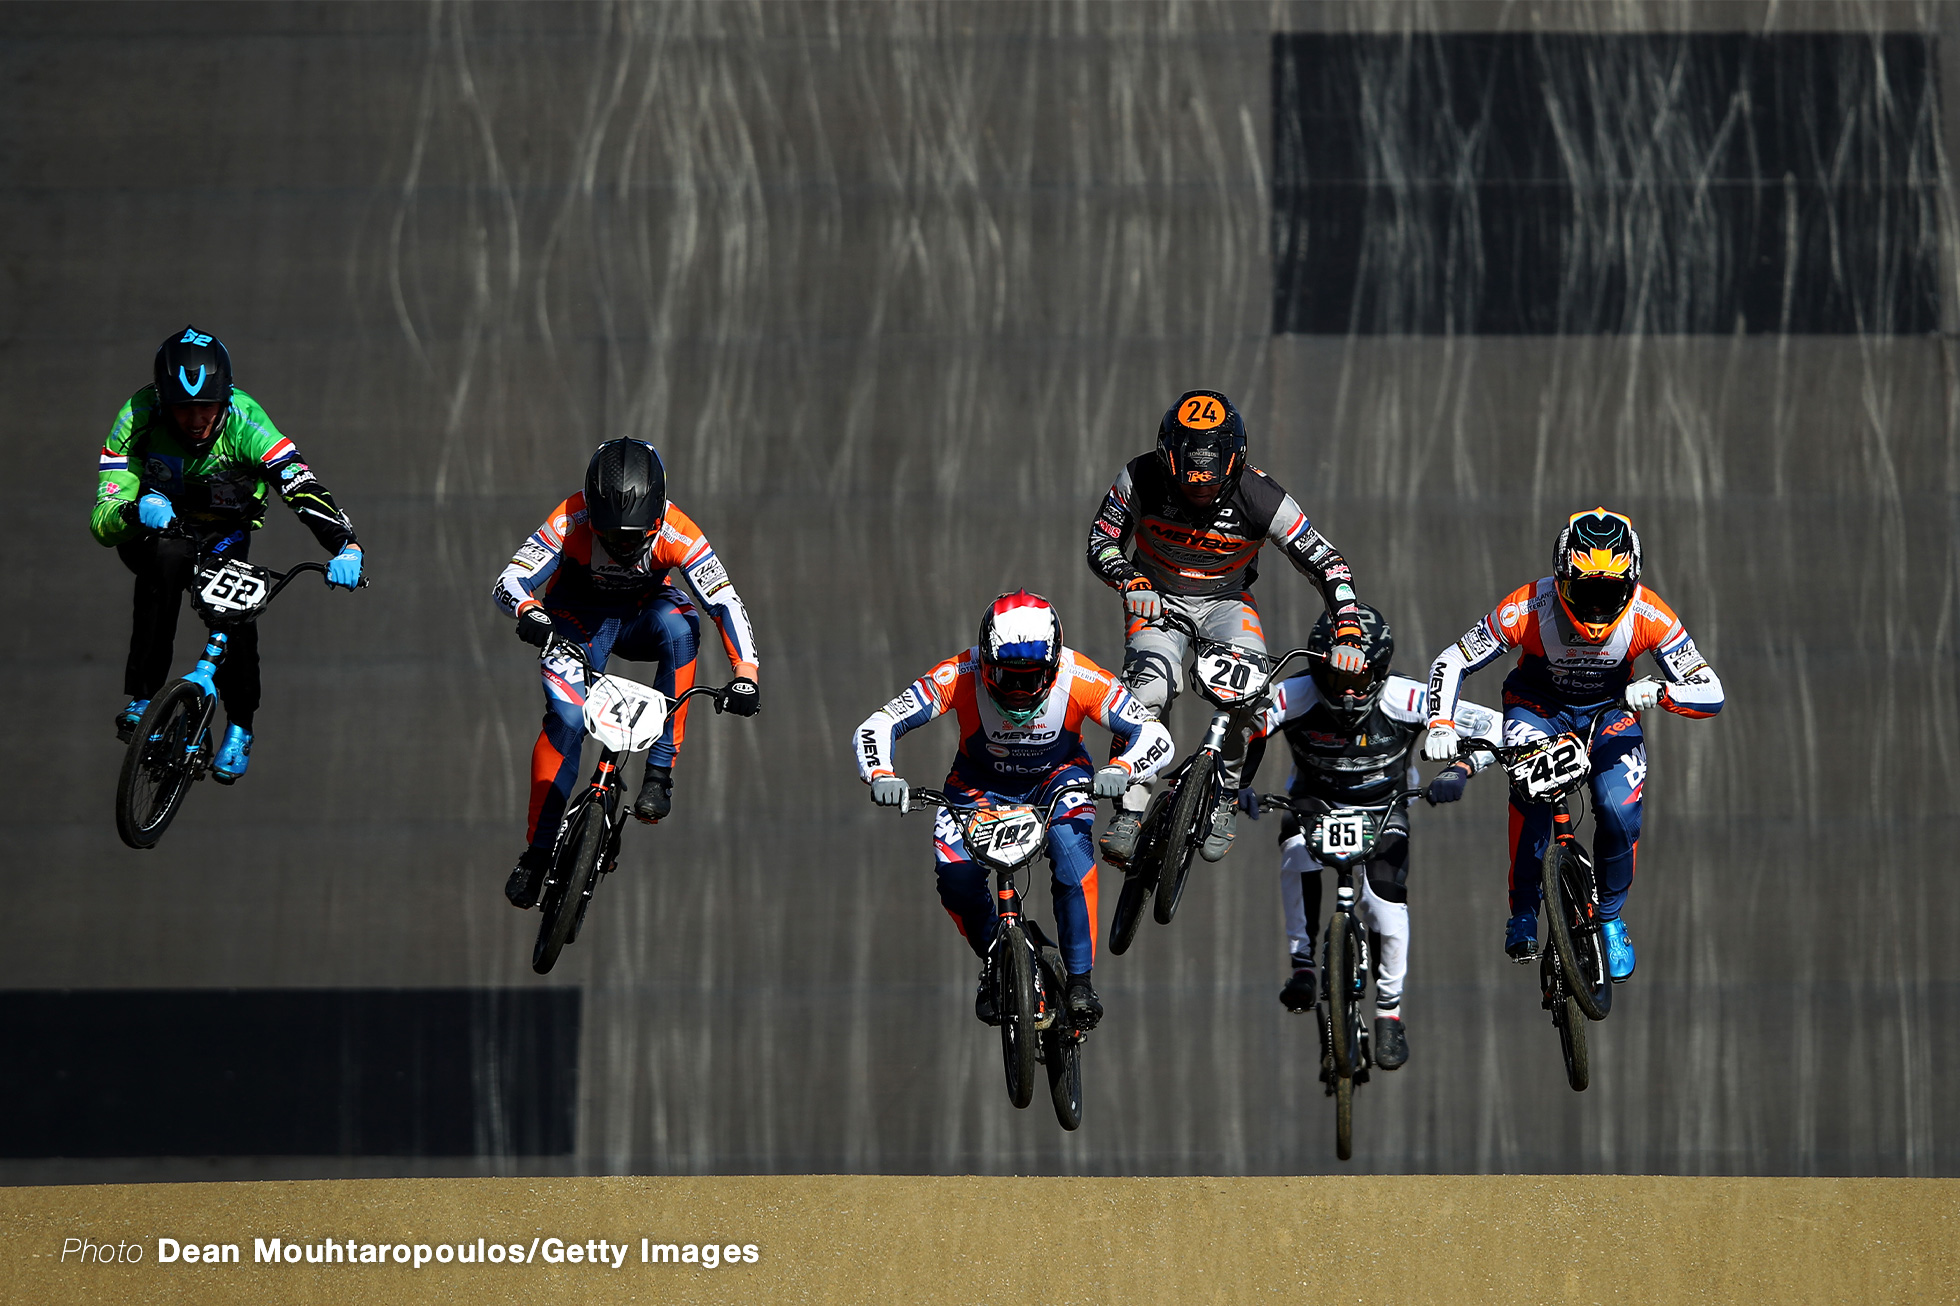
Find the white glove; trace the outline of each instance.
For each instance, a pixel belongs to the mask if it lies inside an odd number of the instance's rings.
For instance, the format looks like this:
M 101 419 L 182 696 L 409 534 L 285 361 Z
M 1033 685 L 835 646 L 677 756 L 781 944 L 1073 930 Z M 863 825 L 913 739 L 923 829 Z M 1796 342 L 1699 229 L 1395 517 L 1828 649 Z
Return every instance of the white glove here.
M 872 799 L 878 806 L 896 807 L 904 805 L 909 789 L 907 782 L 902 778 L 894 776 L 884 776 L 873 779 L 871 783 Z
M 1159 593 L 1149 585 L 1138 585 L 1124 592 L 1125 611 L 1128 617 L 1148 622 L 1157 620 L 1162 614 L 1162 605 Z
M 1637 712 L 1651 709 L 1659 704 L 1663 688 L 1663 682 L 1658 678 L 1650 676 L 1635 680 L 1628 685 L 1624 695 L 1624 701 L 1627 707 Z
M 1092 784 L 1093 797 L 1100 799 L 1118 799 L 1127 791 L 1131 778 L 1130 772 L 1122 767 L 1112 764 L 1099 769 L 1094 776 Z
M 1424 759 L 1431 762 L 1448 762 L 1457 758 L 1459 745 L 1457 732 L 1453 724 L 1439 724 L 1430 726 L 1424 738 L 1422 752 Z

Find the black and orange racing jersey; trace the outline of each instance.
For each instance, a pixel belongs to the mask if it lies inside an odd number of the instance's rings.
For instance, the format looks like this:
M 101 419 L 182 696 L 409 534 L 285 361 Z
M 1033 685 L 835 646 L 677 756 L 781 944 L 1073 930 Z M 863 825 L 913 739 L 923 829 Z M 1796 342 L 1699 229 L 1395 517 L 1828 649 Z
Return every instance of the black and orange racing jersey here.
M 1257 553 L 1271 542 L 1318 588 L 1329 611 L 1338 618 L 1359 616 L 1351 572 L 1345 560 L 1311 524 L 1292 496 L 1262 471 L 1247 467 L 1231 492 L 1205 510 L 1188 505 L 1154 451 L 1130 460 L 1112 484 L 1088 532 L 1088 564 L 1110 587 L 1121 590 L 1141 578 L 1163 593 L 1192 597 L 1216 597 L 1243 592 L 1257 577 Z M 1134 544 L 1134 557 L 1125 553 Z

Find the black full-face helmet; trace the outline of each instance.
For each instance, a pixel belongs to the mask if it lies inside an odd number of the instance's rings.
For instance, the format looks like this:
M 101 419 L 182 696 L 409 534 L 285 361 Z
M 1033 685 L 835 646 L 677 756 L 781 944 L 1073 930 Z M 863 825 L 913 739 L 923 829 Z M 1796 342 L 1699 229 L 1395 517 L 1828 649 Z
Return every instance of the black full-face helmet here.
M 624 438 L 603 442 L 593 454 L 586 475 L 584 500 L 590 526 L 606 552 L 623 565 L 637 566 L 664 520 L 667 507 L 666 479 L 662 462 L 652 446 L 641 441 Z
M 1628 517 L 1600 507 L 1571 515 L 1555 546 L 1554 586 L 1566 615 L 1583 637 L 1596 645 L 1604 640 L 1629 606 L 1639 582 L 1642 547 Z
M 219 420 L 209 428 L 213 436 L 220 430 L 233 393 L 233 373 L 227 349 L 213 334 L 202 332 L 193 325 L 187 325 L 183 330 L 167 338 L 158 348 L 153 365 L 153 381 L 160 403 L 167 407 L 188 404 L 220 404 Z
M 1379 611 L 1366 604 L 1358 604 L 1363 637 L 1361 648 L 1367 660 L 1365 669 L 1357 673 L 1337 672 L 1325 658 L 1333 647 L 1334 621 L 1331 614 L 1323 612 L 1310 634 L 1306 647 L 1314 654 L 1311 675 L 1322 698 L 1334 715 L 1349 726 L 1358 725 L 1374 708 L 1389 675 L 1395 645 L 1391 629 Z
M 1183 395 L 1161 418 L 1157 450 L 1181 495 L 1195 507 L 1208 508 L 1232 492 L 1246 464 L 1247 437 L 1241 415 L 1223 393 L 1208 390 L 1192 390 Z

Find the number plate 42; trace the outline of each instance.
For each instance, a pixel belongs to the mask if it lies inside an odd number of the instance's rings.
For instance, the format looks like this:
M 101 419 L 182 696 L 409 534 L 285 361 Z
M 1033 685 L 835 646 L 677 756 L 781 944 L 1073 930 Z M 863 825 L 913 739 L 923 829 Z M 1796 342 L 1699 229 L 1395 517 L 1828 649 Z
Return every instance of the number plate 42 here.
M 616 752 L 629 753 L 650 748 L 659 738 L 664 728 L 669 702 L 665 695 L 647 686 L 615 676 L 600 676 L 590 687 L 584 707 L 584 719 L 588 732 L 604 746 Z
M 1576 735 L 1566 734 L 1515 760 L 1507 768 L 1513 782 L 1529 799 L 1549 799 L 1565 791 L 1589 774 L 1590 764 L 1584 742 Z

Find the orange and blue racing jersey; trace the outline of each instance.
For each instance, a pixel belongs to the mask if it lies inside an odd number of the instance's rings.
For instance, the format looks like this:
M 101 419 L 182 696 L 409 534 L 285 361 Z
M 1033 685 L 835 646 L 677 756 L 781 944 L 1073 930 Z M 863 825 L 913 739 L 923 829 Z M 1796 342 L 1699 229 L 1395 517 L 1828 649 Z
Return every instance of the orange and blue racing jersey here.
M 1546 577 L 1513 591 L 1463 636 L 1440 653 L 1432 666 L 1428 698 L 1431 724 L 1447 724 L 1455 710 L 1463 678 L 1501 659 L 1513 648 L 1520 650 L 1516 666 L 1505 682 L 1507 691 L 1529 698 L 1581 709 L 1619 701 L 1634 676 L 1633 663 L 1643 654 L 1652 654 L 1665 681 L 1659 704 L 1670 712 L 1701 719 L 1719 713 L 1724 701 L 1721 683 L 1673 611 L 1645 585 L 1637 586 L 1628 607 L 1598 644 L 1578 639 L 1559 602 L 1553 577 Z
M 859 772 L 864 782 L 895 774 L 892 758 L 896 738 L 950 711 L 957 715 L 961 739 L 948 784 L 954 788 L 1026 799 L 1070 767 L 1092 768 L 1080 734 L 1084 719 L 1092 719 L 1113 733 L 1121 750 L 1112 761 L 1140 779 L 1151 777 L 1171 762 L 1173 745 L 1169 734 L 1112 674 L 1081 654 L 1064 647 L 1053 686 L 1033 718 L 1021 726 L 1005 720 L 982 685 L 979 651 L 972 647 L 938 664 L 863 722 L 854 734 Z
M 539 528 L 527 537 L 495 582 L 494 598 L 506 615 L 514 615 L 531 602 L 577 611 L 637 608 L 659 594 L 669 582 L 670 569 L 679 567 L 717 624 L 735 674 L 755 677 L 758 655 L 750 620 L 725 568 L 700 528 L 676 505 L 669 503 L 661 526 L 642 560 L 630 567 L 615 561 L 599 543 L 589 524 L 582 490 L 558 505 Z

